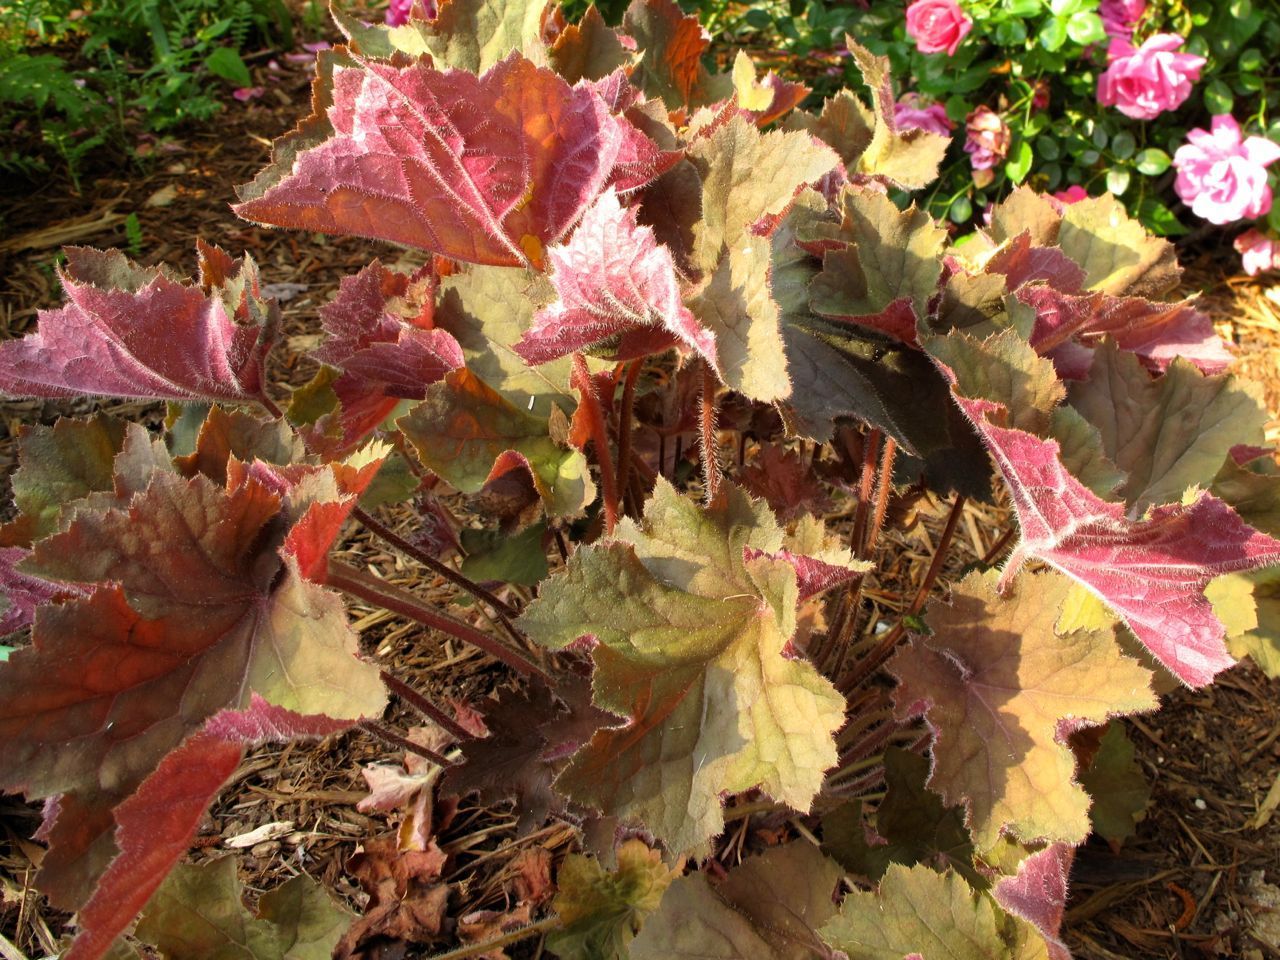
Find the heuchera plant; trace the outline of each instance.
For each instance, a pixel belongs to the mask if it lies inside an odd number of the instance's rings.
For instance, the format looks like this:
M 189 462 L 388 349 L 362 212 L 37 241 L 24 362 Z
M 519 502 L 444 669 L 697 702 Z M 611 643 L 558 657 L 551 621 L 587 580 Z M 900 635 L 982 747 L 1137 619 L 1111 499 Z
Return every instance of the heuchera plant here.
M 0 787 L 46 803 L 39 888 L 78 917 L 70 960 L 102 958 L 145 908 L 137 936 L 181 945 L 191 897 L 239 896 L 226 868 L 183 868 L 161 887 L 248 746 L 362 728 L 403 745 L 380 719 L 390 691 L 438 723 L 458 753 L 415 747 L 444 768 L 439 790 L 517 802 L 522 830 L 555 815 L 622 843 L 588 844 L 561 866 L 548 947 L 563 958 L 709 956 L 720 941 L 751 957 L 940 957 L 1067 957 L 1059 932 L 1073 850 L 1095 828 L 1118 843 L 1135 815 L 1096 785 L 1132 781 L 1132 750 L 1111 719 L 1156 708 L 1153 681 L 1203 685 L 1245 653 L 1276 673 L 1280 643 L 1253 605 L 1277 593 L 1280 479 L 1257 389 L 1223 372 L 1231 353 L 1193 303 L 1171 298 L 1180 277 L 1174 253 L 1105 197 L 1066 205 L 1020 188 L 995 207 L 989 225 L 959 249 L 924 211 L 891 200 L 934 180 L 947 138 L 897 126 L 887 62 L 848 41 L 872 101 L 841 92 L 804 111 L 805 90 L 738 57 L 724 74 L 706 67 L 707 37 L 668 0 L 635 0 L 617 31 L 592 9 L 575 25 L 540 1 L 451 0 L 394 28 L 338 18 L 349 42 L 319 55 L 312 114 L 276 143 L 272 164 L 240 191 L 239 215 L 262 224 L 368 238 L 408 247 L 408 271 L 376 261 L 346 281 L 321 314 L 320 374 L 288 396 L 264 374 L 281 322 L 253 263 L 198 240 L 195 282 L 103 252 L 71 248 L 61 274 L 67 305 L 41 313 L 35 334 L 0 345 L 0 389 L 11 396 L 156 398 L 171 402 L 163 436 L 103 415 L 25 429 L 13 486 L 16 516 L 0 529 L 6 628 L 32 624 L 32 639 L 0 667 Z M 457 716 L 358 654 L 343 594 L 477 646 L 511 669 L 514 683 Z M 352 518 L 487 613 L 483 625 L 327 556 Z M 789 809 L 807 825 L 723 874 L 696 869 L 727 825 Z M 304 933 L 284 924 L 285 902 L 312 903 L 326 952 L 342 932 L 344 914 L 293 889 L 231 918 L 278 951 Z M 966 502 L 1009 506 L 1010 526 L 962 575 L 953 549 Z M 905 576 L 890 532 L 927 501 L 945 506 L 927 569 Z M 455 530 L 435 499 L 448 485 L 487 512 L 488 530 Z M 378 507 L 413 496 L 426 536 L 407 540 L 376 517 Z M 433 774 L 376 790 L 375 805 L 433 788 Z M 460 539 L 468 555 L 460 571 L 431 546 Z M 1231 637 L 1212 607 L 1229 601 Z M 537 585 L 529 603 L 507 583 Z M 852 518 L 830 530 L 814 514 Z M 681 438 L 699 437 L 693 464 Z

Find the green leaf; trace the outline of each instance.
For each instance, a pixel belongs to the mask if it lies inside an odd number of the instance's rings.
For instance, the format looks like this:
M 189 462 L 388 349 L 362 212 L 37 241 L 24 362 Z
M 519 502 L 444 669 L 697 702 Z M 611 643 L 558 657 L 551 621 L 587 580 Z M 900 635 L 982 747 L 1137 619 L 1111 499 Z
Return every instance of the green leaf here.
M 714 888 L 701 871 L 676 880 L 668 889 L 657 912 L 649 918 L 631 947 L 631 960 L 695 960 L 751 958 L 755 960 L 807 960 L 828 954 L 816 930 L 835 914 L 833 895 L 843 871 L 805 840 L 797 840 L 750 858 L 731 871 L 725 881 Z
M 388 60 L 399 54 L 415 58 L 429 53 L 439 68 L 452 67 L 479 74 L 498 63 L 514 50 L 519 50 L 535 62 L 545 63 L 547 55 L 542 41 L 541 25 L 548 0 L 450 0 L 433 20 L 413 19 L 399 27 L 367 23 L 335 6 L 331 12 L 339 28 L 348 39 L 351 51 L 365 57 Z
M 846 804 L 823 818 L 823 849 L 847 869 L 878 881 L 891 864 L 941 863 L 955 869 L 976 886 L 987 886 L 972 866 L 973 848 L 960 807 L 946 807 L 940 797 L 925 787 L 929 772 L 929 761 L 923 756 L 897 748 L 890 748 L 884 755 L 886 793 L 875 812 L 875 832 L 888 842 L 882 845 L 868 845 L 859 803 Z
M 540 522 L 513 536 L 498 530 L 483 530 L 464 528 L 460 533 L 461 546 L 467 555 L 461 566 L 461 573 L 477 582 L 494 581 L 531 586 L 538 583 L 548 575 L 548 565 L 542 542 L 546 532 L 545 524 Z
M 1112 167 L 1107 172 L 1105 180 L 1108 191 L 1115 196 L 1119 196 L 1125 193 L 1130 185 L 1131 173 L 1127 167 Z
M 622 520 L 612 539 L 579 548 L 562 571 L 543 583 L 540 597 L 527 608 L 518 623 L 534 641 L 559 650 L 586 636 L 594 637 L 594 703 L 626 719 L 623 726 L 601 729 L 574 755 L 556 787 L 577 802 L 642 824 L 675 851 L 699 850 L 722 829 L 721 795 L 758 786 L 780 801 L 806 811 L 836 757 L 833 735 L 843 722 L 844 699 L 808 662 L 783 655 L 796 629 L 797 579 L 790 562 L 776 556 L 784 540 L 769 508 L 727 483 L 715 505 L 702 509 L 661 478 L 640 522 Z
M 992 849 L 1005 831 L 1027 842 L 1046 840 L 1079 843 L 1089 834 L 1088 797 L 1075 782 L 1075 756 L 1059 738 L 1060 724 L 1068 718 L 1078 724 L 1102 723 L 1113 716 L 1153 709 L 1158 705 L 1150 689 L 1150 674 L 1135 662 L 1122 656 L 1110 631 L 1079 630 L 1063 635 L 1055 628 L 1072 582 L 1058 573 L 1024 574 L 1003 597 L 996 594 L 998 571 L 971 574 L 953 587 L 951 605 L 929 608 L 930 638 L 915 638 L 895 655 L 887 667 L 900 682 L 894 696 L 901 715 L 908 715 L 921 703 L 934 734 L 934 767 L 928 785 L 948 803 L 966 805 L 968 826 L 980 851 Z
M 1104 455 L 1099 433 L 1073 408 L 1061 405 L 1066 393 L 1050 360 L 1037 355 L 1026 340 L 1011 328 L 982 341 L 958 331 L 943 337 L 934 337 L 925 342 L 926 350 L 952 372 L 961 394 L 999 403 L 1007 410 L 1007 425 L 1059 443 L 1061 460 L 1080 481 L 1101 496 L 1109 496 L 1125 475 Z
M 1103 22 L 1098 14 L 1092 11 L 1079 11 L 1071 16 L 1067 23 L 1066 30 L 1068 35 L 1072 41 L 1083 46 L 1103 42 L 1107 37 Z
M 841 223 L 837 226 L 820 221 L 800 239 L 814 239 L 843 244 L 843 249 L 826 253 L 823 269 L 810 285 L 811 305 L 816 313 L 832 317 L 867 317 L 882 313 L 897 300 L 907 299 L 917 320 L 927 317 L 929 300 L 936 294 L 942 271 L 941 253 L 948 234 L 926 212 L 913 206 L 901 212 L 885 194 L 874 190 L 847 189 L 841 193 Z
M 1057 243 L 1067 255 L 1086 270 L 1088 289 L 1119 295 L 1161 296 L 1176 287 L 1181 273 L 1172 244 L 1149 236 L 1138 222 L 1129 218 L 1116 197 L 1105 195 L 1069 205 L 1063 213 Z
M 1030 144 L 1022 139 L 1012 152 L 1005 166 L 1005 173 L 1013 183 L 1020 184 L 1026 177 L 1030 171 L 1034 159 L 1034 155 Z
M 869 175 L 884 177 L 902 189 L 921 189 L 937 178 L 938 170 L 950 143 L 950 137 L 919 130 L 899 131 L 895 118 L 895 101 L 888 57 L 878 57 L 846 35 L 846 45 L 871 93 L 875 125 L 873 137 L 859 160 L 858 171 Z
M 1040 33 L 1040 44 L 1047 51 L 1054 52 L 1060 49 L 1066 42 L 1068 38 L 1068 32 L 1066 22 L 1060 18 L 1056 17 L 1046 22 Z
M 924 866 L 907 867 L 895 864 L 889 867 L 876 892 L 853 892 L 846 897 L 838 915 L 822 927 L 819 933 L 829 945 L 844 952 L 850 960 L 903 960 L 908 956 L 928 960 L 1047 960 L 1046 944 L 1024 921 L 1003 914 L 988 896 L 976 892 L 958 875 L 950 871 L 940 874 Z
M 1138 213 L 1141 223 L 1159 236 L 1176 236 L 1188 234 L 1189 229 L 1183 225 L 1169 208 L 1159 201 L 1153 198 L 1145 198 L 1139 205 Z
M 1171 166 L 1171 159 L 1165 151 L 1155 148 L 1147 148 L 1136 154 L 1134 166 L 1139 172 L 1147 176 L 1156 176 L 1165 172 Z
M 212 73 L 228 81 L 238 87 L 247 87 L 252 85 L 252 78 L 246 66 L 237 52 L 232 47 L 217 47 L 204 61 L 206 68 Z
M 1136 140 L 1132 134 L 1127 131 L 1121 131 L 1111 138 L 1111 149 L 1114 156 L 1120 160 L 1127 160 L 1133 156 L 1136 150 Z
M 557 892 L 552 907 L 560 919 L 561 928 L 547 937 L 547 949 L 563 960 L 629 960 L 631 943 L 646 917 L 658 908 L 664 893 L 681 871 L 664 866 L 659 851 L 652 850 L 639 840 L 631 839 L 622 844 L 617 851 L 617 868 L 609 872 L 595 859 L 575 854 L 566 857 L 556 876 Z
M 1090 815 L 1094 833 L 1117 844 L 1135 834 L 1135 825 L 1143 819 L 1152 791 L 1135 758 L 1135 749 L 1120 722 L 1111 722 L 1102 738 L 1098 752 L 1089 768 L 1080 775 L 1081 784 L 1093 799 Z
M 1056 161 L 1061 157 L 1062 153 L 1059 141 L 1054 137 L 1046 134 L 1040 136 L 1036 139 L 1034 147 L 1037 154 L 1045 161 Z
M 1234 95 L 1229 85 L 1221 79 L 1214 79 L 1205 86 L 1203 93 L 1203 99 L 1205 107 L 1212 115 L 1228 114 L 1232 112 L 1234 101 Z
M 783 398 L 791 392 L 779 330 L 779 309 L 769 290 L 770 240 L 750 231 L 761 218 L 779 216 L 791 206 L 802 186 L 823 176 L 839 162 L 835 153 L 825 146 L 815 146 L 807 133 L 776 131 L 764 135 L 738 115 L 689 147 L 688 157 L 702 179 L 702 220 L 695 226 L 694 263 L 708 277 L 688 305 L 700 322 L 714 333 L 726 385 L 764 403 Z
M 1100 431 L 1103 453 L 1129 476 L 1117 492 L 1140 513 L 1152 505 L 1180 502 L 1188 487 L 1212 484 L 1233 445 L 1261 445 L 1268 416 L 1258 387 L 1229 375 L 1205 376 L 1190 363 L 1175 359 L 1163 377 L 1153 380 L 1136 356 L 1107 341 L 1096 349 L 1088 380 L 1073 382 L 1069 394 L 1071 405 Z
M 58 530 L 63 507 L 95 492 L 112 490 L 114 486 L 113 462 L 124 445 L 125 423 L 100 414 L 87 421 L 60 419 L 51 427 L 26 425 L 19 433 L 19 467 L 12 479 L 13 500 L 21 516 L 3 527 L 6 544 L 28 544 Z
M 414 448 L 421 463 L 464 493 L 475 494 L 489 481 L 515 469 L 527 468 L 550 516 L 579 517 L 595 498 L 596 490 L 583 454 L 552 439 L 550 423 L 516 407 L 467 368 L 460 368 L 428 388 L 425 400 L 395 422 Z
M 1252 597 L 1255 608 L 1257 626 L 1245 633 L 1228 637 L 1228 646 L 1232 654 L 1237 657 L 1250 656 L 1269 678 L 1280 677 L 1280 570 L 1271 569 L 1244 574 L 1254 584 Z
M 197 956 L 204 960 L 327 960 L 353 918 L 322 887 L 303 874 L 262 896 L 256 917 L 242 904 L 243 888 L 237 876 L 235 857 L 225 857 L 199 865 L 179 864 L 149 900 L 135 932 L 138 939 L 155 947 L 164 960 L 188 960 Z

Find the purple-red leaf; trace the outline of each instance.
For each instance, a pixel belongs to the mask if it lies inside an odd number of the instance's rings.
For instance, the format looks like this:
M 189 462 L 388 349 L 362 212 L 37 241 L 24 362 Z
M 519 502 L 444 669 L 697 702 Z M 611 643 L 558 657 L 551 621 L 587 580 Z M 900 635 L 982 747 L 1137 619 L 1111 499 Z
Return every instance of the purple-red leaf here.
M 1075 346 L 1075 340 L 1087 345 L 1109 335 L 1121 349 L 1135 353 L 1150 370 L 1163 372 L 1176 357 L 1182 357 L 1207 374 L 1221 373 L 1233 359 L 1225 344 L 1214 331 L 1211 320 L 1188 301 L 1170 303 L 1151 301 L 1141 297 L 1118 297 L 1099 292 L 1076 296 L 1048 286 L 1034 285 L 1017 290 L 1017 299 L 1036 310 L 1036 321 L 1029 341 L 1039 354 L 1051 356 L 1061 376 L 1074 380 L 1087 377 L 1092 354 Z
M 202 728 L 169 754 L 133 795 L 114 808 L 115 840 L 120 852 L 103 875 L 92 897 L 77 914 L 79 931 L 66 960 L 98 960 L 105 955 L 188 848 L 208 805 L 238 766 L 246 745 L 325 736 L 346 729 L 351 723 L 319 715 L 305 716 L 274 706 L 254 694 L 246 710 L 224 710 L 209 718 Z
M 60 309 L 40 311 L 38 331 L 23 339 L 0 344 L 0 392 L 15 396 L 64 397 L 99 395 L 149 399 L 251 401 L 262 397 L 264 359 L 275 337 L 277 317 L 274 307 L 259 300 L 256 265 L 248 258 L 233 262 L 234 270 L 212 289 L 178 282 L 160 270 L 138 267 L 116 251 L 69 248 L 61 280 L 68 303 Z
M 1217 575 L 1280 563 L 1280 543 L 1248 526 L 1227 504 L 1205 493 L 1192 503 L 1157 506 L 1139 521 L 1126 517 L 1123 505 L 1101 500 L 1065 469 L 1061 461 L 1059 444 L 1020 430 L 1000 427 L 991 418 L 1005 415 L 1002 404 L 963 397 L 952 389 L 957 403 L 978 429 L 1008 485 L 1019 522 L 1020 540 L 1003 573 L 1007 584 L 1027 559 L 1037 557 L 1083 584 L 1122 617 L 1136 636 L 1164 666 L 1189 685 L 1202 686 L 1234 662 L 1224 646 L 1224 629 L 1204 595 L 1204 587 Z M 938 364 L 954 385 L 954 373 Z
M 240 216 L 262 223 L 387 240 L 473 263 L 542 266 L 547 246 L 561 240 L 587 207 L 611 182 L 621 190 L 636 189 L 661 171 L 658 147 L 628 121 L 615 115 L 590 85 L 570 87 L 562 78 L 514 53 L 480 76 L 457 70 L 436 71 L 425 60 L 400 68 L 383 63 L 342 60 L 334 65 L 327 120 L 313 116 L 311 126 L 328 129 L 327 138 L 293 155 L 298 143 L 282 144 L 277 162 L 241 191 Z
M 348 449 L 360 442 L 392 413 L 401 399 L 423 399 L 427 387 L 465 363 L 461 347 L 451 333 L 433 326 L 435 285 L 430 277 L 412 277 L 389 269 L 376 260 L 354 276 L 343 278 L 337 297 L 319 311 L 325 340 L 311 357 L 343 371 L 330 385 L 342 407 L 335 415 L 340 433 L 336 449 Z
M 51 582 L 20 571 L 17 566 L 29 556 L 30 551 L 20 547 L 0 547 L 0 594 L 7 603 L 0 612 L 0 636 L 14 632 L 31 623 L 37 607 L 58 597 L 84 595 L 79 587 Z
M 636 210 L 623 208 L 614 190 L 607 190 L 589 209 L 567 243 L 550 248 L 547 255 L 554 270 L 552 281 L 559 299 L 535 315 L 533 325 L 513 349 L 530 364 L 542 363 L 616 339 L 609 352 L 621 361 L 680 345 L 702 356 L 713 368 L 717 368 L 715 335 L 700 325 L 683 303 L 671 252 L 656 241 L 651 227 L 637 225 Z
M 1066 907 L 1070 869 L 1076 850 L 1071 844 L 1057 843 L 1048 846 L 1025 859 L 1019 866 L 1017 877 L 1003 877 L 995 883 L 992 891 L 995 899 L 1006 911 L 1027 921 L 1036 927 L 1045 939 L 1049 960 L 1071 960 L 1071 953 L 1059 936 Z

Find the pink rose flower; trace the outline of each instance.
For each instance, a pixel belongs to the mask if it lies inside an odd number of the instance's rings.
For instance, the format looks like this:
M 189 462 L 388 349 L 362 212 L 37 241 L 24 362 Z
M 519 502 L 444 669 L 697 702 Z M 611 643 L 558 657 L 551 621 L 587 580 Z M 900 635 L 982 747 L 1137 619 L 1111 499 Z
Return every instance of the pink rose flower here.
M 1254 228 L 1250 228 L 1235 239 L 1234 247 L 1241 255 L 1243 269 L 1247 275 L 1254 276 L 1261 272 L 1280 268 L 1280 244 Z
M 1084 200 L 1089 199 L 1089 194 L 1082 185 L 1073 185 L 1064 190 L 1053 193 L 1052 196 L 1063 205 L 1070 205 Z
M 1006 156 L 1011 143 L 1011 135 L 1008 127 L 999 115 L 985 106 L 979 106 L 968 115 L 966 122 L 966 142 L 964 148 L 969 155 L 975 184 L 983 188 L 994 180 L 994 176 L 990 171 Z
M 918 50 L 923 53 L 945 52 L 950 56 L 954 56 L 962 40 L 972 29 L 973 23 L 955 0 L 916 0 L 906 9 L 906 32 L 915 41 Z
M 407 22 L 412 4 L 412 0 L 390 0 L 385 17 L 385 23 L 389 26 L 401 26 Z
M 1195 214 L 1215 224 L 1221 225 L 1265 215 L 1272 206 L 1272 195 L 1266 168 L 1280 158 L 1280 145 L 1257 135 L 1243 139 L 1239 125 L 1230 114 L 1212 117 L 1211 132 L 1196 127 L 1188 133 L 1187 142 L 1176 151 L 1172 161 L 1178 172 L 1175 184 L 1176 192 Z
M 947 117 L 945 109 L 941 104 L 935 103 L 921 107 L 919 94 L 909 93 L 903 95 L 895 105 L 894 114 L 897 125 L 904 130 L 917 129 L 946 136 L 950 136 L 955 124 Z
M 1097 95 L 1099 103 L 1105 106 L 1114 106 L 1122 113 L 1134 119 L 1152 119 L 1163 111 L 1176 109 L 1186 100 L 1206 61 L 1203 57 L 1175 52 L 1185 42 L 1178 34 L 1156 34 L 1145 41 L 1140 48 L 1135 49 L 1125 40 L 1113 38 L 1108 53 L 1111 63 L 1099 78 Z
M 1098 12 L 1108 36 L 1113 39 L 1118 39 L 1128 42 L 1132 40 L 1133 31 L 1146 9 L 1146 0 L 1101 0 L 1098 8 Z

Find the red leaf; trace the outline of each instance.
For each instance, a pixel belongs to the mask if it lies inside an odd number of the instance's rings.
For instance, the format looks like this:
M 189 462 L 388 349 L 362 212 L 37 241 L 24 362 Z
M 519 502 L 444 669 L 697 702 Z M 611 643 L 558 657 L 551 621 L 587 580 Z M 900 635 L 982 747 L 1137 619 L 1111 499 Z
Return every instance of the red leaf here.
M 438 71 L 423 61 L 400 68 L 377 62 L 347 61 L 334 67 L 328 139 L 297 154 L 289 171 L 274 166 L 243 190 L 238 214 L 261 223 L 388 240 L 472 263 L 542 266 L 545 247 L 560 240 L 612 179 L 624 191 L 641 186 L 658 173 L 658 148 L 625 119 L 612 115 L 607 104 L 588 86 L 570 87 L 562 78 L 515 53 L 480 76 L 457 70 Z
M 679 344 L 705 358 L 715 369 L 717 365 L 715 336 L 700 325 L 684 305 L 670 250 L 656 242 L 652 228 L 638 225 L 635 209 L 623 209 L 614 190 L 608 190 L 589 208 L 568 243 L 550 248 L 547 255 L 554 269 L 552 280 L 559 299 L 536 314 L 532 327 L 513 348 L 529 364 L 542 363 L 619 338 L 609 352 L 619 360 L 629 360 Z
M 103 825 L 101 814 L 137 787 L 174 748 L 219 710 L 245 707 L 254 693 L 299 711 L 355 716 L 376 712 L 386 700 L 374 668 L 355 660 L 356 644 L 339 597 L 301 579 L 294 558 L 283 559 L 277 550 L 289 527 L 277 496 L 249 477 L 227 492 L 201 474 L 191 480 L 157 470 L 146 490 L 134 496 L 127 509 L 81 510 L 65 531 L 38 542 L 33 555 L 34 570 L 45 578 L 99 586 L 91 596 L 43 607 L 37 613 L 31 646 L 16 652 L 0 669 L 0 737 L 7 745 L 0 789 L 22 790 L 34 798 L 69 792 L 81 818 Z M 67 838 L 71 848 L 49 854 L 58 869 L 48 876 L 58 898 L 84 892 L 71 875 L 75 862 L 103 864 L 101 834 L 55 822 L 51 839 Z
M 138 267 L 117 251 L 102 252 L 86 248 L 67 248 L 67 264 L 60 277 L 68 303 L 60 309 L 40 311 L 38 332 L 21 339 L 0 344 L 0 391 L 15 396 L 63 397 L 98 395 L 182 401 L 201 400 L 253 401 L 263 396 L 263 360 L 275 338 L 277 319 L 275 308 L 258 300 L 257 268 L 249 258 L 236 262 L 233 274 L 211 291 L 175 281 L 159 270 Z
M 1018 299 L 1036 310 L 1036 321 L 1029 341 L 1039 354 L 1052 357 L 1061 377 L 1072 379 L 1086 379 L 1092 353 L 1070 348 L 1074 337 L 1086 344 L 1110 335 L 1120 348 L 1135 353 L 1150 370 L 1164 371 L 1176 356 L 1195 364 L 1205 374 L 1221 373 L 1233 359 L 1224 342 L 1214 332 L 1211 320 L 1187 301 L 1171 303 L 1149 301 L 1141 297 L 1117 297 L 1099 292 L 1076 296 L 1039 284 L 1017 290 Z
M 337 298 L 319 311 L 326 340 L 311 356 L 319 361 L 342 369 L 348 376 L 359 382 L 358 389 L 364 392 L 377 391 L 394 398 L 423 399 L 426 386 L 465 363 L 461 348 L 450 333 L 429 327 L 435 285 L 425 281 L 412 282 L 410 277 L 385 268 L 376 260 L 353 277 L 343 278 Z M 412 313 L 408 319 L 401 315 L 406 309 Z
M 1006 278 L 1006 288 L 1012 291 L 1026 284 L 1040 282 L 1065 293 L 1074 294 L 1082 290 L 1087 278 L 1086 271 L 1059 248 L 1032 246 L 1030 233 L 1024 231 L 996 252 L 985 265 L 985 272 L 1003 274 Z
M 781 560 L 791 565 L 795 570 L 797 579 L 798 600 L 802 602 L 833 588 L 849 582 L 861 575 L 863 571 L 853 568 L 848 564 L 831 564 L 819 558 L 795 553 L 785 549 L 769 553 L 745 546 L 743 552 L 744 561 L 752 561 L 762 557 L 774 560 Z
M 120 852 L 103 875 L 92 897 L 77 914 L 79 932 L 65 960 L 99 960 L 128 926 L 172 868 L 186 852 L 209 804 L 238 766 L 246 745 L 308 737 L 321 737 L 346 729 L 351 724 L 322 716 L 303 716 L 270 704 L 255 694 L 246 711 L 225 710 L 211 717 L 202 729 L 170 754 L 128 799 L 115 808 L 116 843 Z
M 1234 662 L 1224 647 L 1224 631 L 1203 590 L 1214 576 L 1280 563 L 1280 543 L 1248 526 L 1223 501 L 1204 493 L 1191 505 L 1156 506 L 1141 521 L 1126 518 L 1123 505 L 1102 501 L 1066 470 L 1059 457 L 1059 444 L 1023 431 L 995 426 L 987 414 L 1003 415 L 1006 409 L 998 403 L 959 396 L 952 387 L 957 402 L 977 428 L 1008 484 L 1022 536 L 1005 568 L 1002 583 L 1008 583 L 1027 559 L 1037 557 L 1081 583 L 1121 616 L 1135 635 L 1163 665 L 1190 686 L 1202 686 Z M 953 372 L 940 363 L 943 373 L 955 384 Z
M 782 522 L 790 521 L 806 513 L 822 517 L 831 509 L 831 502 L 813 470 L 798 453 L 772 444 L 763 444 L 755 460 L 739 473 L 739 481 L 752 495 L 765 499 Z

